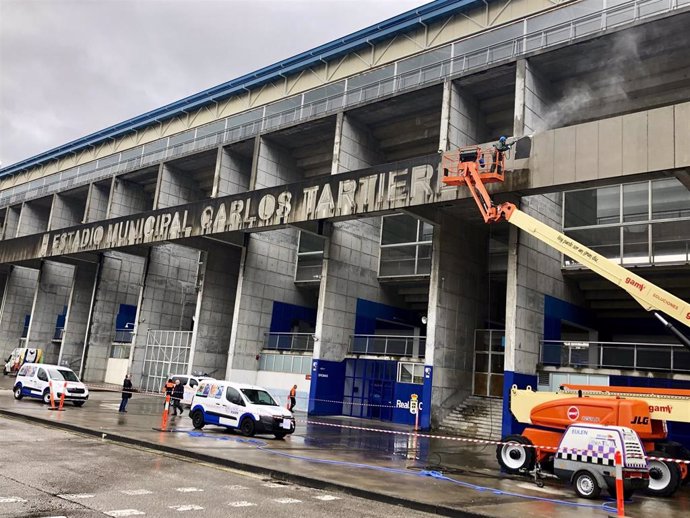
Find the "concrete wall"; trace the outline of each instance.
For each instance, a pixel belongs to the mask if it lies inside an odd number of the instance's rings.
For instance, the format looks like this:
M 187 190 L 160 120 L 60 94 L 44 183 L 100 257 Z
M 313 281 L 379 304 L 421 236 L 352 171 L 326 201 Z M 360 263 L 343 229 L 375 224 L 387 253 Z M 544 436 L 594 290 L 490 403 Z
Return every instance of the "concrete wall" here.
M 21 212 L 21 205 L 18 206 L 8 207 L 3 227 L 3 232 L 2 239 L 11 239 L 16 237 L 18 228 L 20 212 Z
M 56 322 L 58 315 L 62 313 L 69 300 L 74 271 L 74 266 L 50 261 L 43 261 L 41 266 L 31 312 L 31 318 L 27 336 L 27 343 L 29 347 L 35 347 L 44 349 L 44 363 L 57 363 L 60 347 L 59 343 L 52 342 L 56 329 Z
M 80 262 L 75 268 L 68 306 L 68 310 L 60 352 L 59 363 L 66 364 L 78 373 L 81 368 L 81 360 L 84 349 L 88 325 L 91 317 L 92 303 L 94 295 L 94 290 L 97 284 L 97 276 L 99 268 L 99 263 Z
M 168 164 L 160 164 L 157 188 L 154 203 L 154 209 L 165 208 L 188 203 L 202 199 L 203 195 L 197 184 L 192 180 L 191 176 L 188 172 L 180 171 Z
M 25 202 L 22 206 L 18 224 L 17 237 L 39 233 L 47 231 L 48 227 L 48 222 L 50 214 L 50 206 L 39 205 L 37 202 Z
M 38 281 L 38 270 L 16 266 L 12 266 L 7 277 L 0 310 L 0 355 L 6 358 L 11 350 L 20 346 L 20 340 L 24 327 L 25 316 L 31 313 L 34 295 Z
M 559 253 L 533 237 L 512 226 L 509 245 L 508 260 L 506 304 L 506 341 L 504 370 L 525 374 L 535 374 L 544 327 L 544 296 L 549 295 L 574 304 L 581 302 L 577 289 L 566 283 L 561 273 L 561 257 Z M 555 229 L 561 229 L 561 194 L 522 197 L 521 206 L 523 211 Z
M 116 177 L 114 178 L 110 193 L 107 217 L 112 218 L 133 214 L 144 211 L 151 210 L 153 207 L 150 197 L 144 190 L 140 184 Z
M 203 371 L 219 379 L 224 379 L 228 360 L 228 350 L 230 343 L 241 255 L 241 249 L 234 247 L 216 245 L 208 248 L 202 255 L 203 267 L 201 288 L 197 297 L 193 342 L 193 352 L 192 371 Z
M 50 217 L 49 226 L 50 230 L 55 230 L 81 224 L 84 217 L 84 207 L 82 203 L 78 203 L 74 198 L 64 196 L 60 194 L 56 194 L 53 198 L 53 202 Z
M 289 150 L 265 137 L 259 137 L 257 140 L 258 151 L 253 165 L 252 180 L 250 182 L 250 188 L 257 189 L 281 185 L 302 180 L 302 174 Z
M 432 423 L 437 424 L 455 406 L 471 393 L 473 383 L 474 330 L 482 327 L 488 311 L 488 294 L 489 290 L 487 274 L 488 227 L 480 224 L 469 224 L 465 222 L 452 222 L 450 218 L 440 218 L 448 222 L 434 228 L 432 266 L 428 314 L 428 331 L 425 364 L 434 366 L 432 401 Z
M 443 108 L 440 149 L 449 150 L 459 147 L 486 142 L 489 138 L 485 123 L 485 118 L 476 99 L 470 93 L 466 91 L 457 83 L 453 81 L 447 81 L 444 86 Z
M 118 252 L 108 252 L 103 255 L 101 268 L 98 277 L 96 293 L 89 332 L 85 365 L 85 379 L 95 382 L 102 382 L 105 378 L 105 374 L 110 347 L 115 336 L 115 322 L 120 304 L 137 305 L 140 289 L 143 282 L 144 258 Z
M 139 300 L 131 370 L 134 385 L 139 384 L 143 367 L 148 330 L 160 330 L 191 331 L 197 296 L 196 288 L 199 263 L 199 251 L 177 245 L 160 245 L 151 248 L 148 256 L 145 277 L 143 283 L 143 292 Z
M 90 185 L 85 212 L 85 223 L 102 220 L 107 216 L 111 185 L 107 183 L 96 183 Z
M 553 88 L 547 79 L 541 74 L 533 63 L 526 59 L 519 59 L 516 65 L 516 84 L 515 101 L 514 136 L 520 136 L 532 134 L 538 131 L 542 131 L 547 128 L 549 124 L 547 118 L 552 97 L 551 92 Z
M 336 120 L 336 133 L 332 174 L 357 170 L 384 162 L 384 157 L 378 146 L 378 142 L 367 128 L 353 117 L 340 112 Z
M 212 195 L 214 197 L 220 197 L 244 192 L 248 190 L 251 173 L 251 162 L 240 155 L 227 148 L 221 147 L 218 150 Z

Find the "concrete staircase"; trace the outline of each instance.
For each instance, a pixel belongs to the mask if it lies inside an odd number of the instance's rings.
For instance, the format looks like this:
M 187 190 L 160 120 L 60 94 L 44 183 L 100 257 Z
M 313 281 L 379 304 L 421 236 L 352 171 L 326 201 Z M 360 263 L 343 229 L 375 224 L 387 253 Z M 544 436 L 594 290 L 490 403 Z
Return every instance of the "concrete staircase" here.
M 492 440 L 501 440 L 502 410 L 502 398 L 492 398 L 471 395 L 450 413 L 439 426 L 439 431 L 448 432 L 460 436 Z

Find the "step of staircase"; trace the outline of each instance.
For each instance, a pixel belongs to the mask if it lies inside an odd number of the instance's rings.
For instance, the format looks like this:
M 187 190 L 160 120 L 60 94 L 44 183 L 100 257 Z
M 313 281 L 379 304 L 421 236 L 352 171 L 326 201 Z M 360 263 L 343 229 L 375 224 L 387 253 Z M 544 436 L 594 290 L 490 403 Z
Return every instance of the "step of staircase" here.
M 440 431 L 466 437 L 491 440 L 500 440 L 501 434 L 503 403 L 501 398 L 491 398 L 472 395 L 467 398 L 446 417 L 439 427 Z

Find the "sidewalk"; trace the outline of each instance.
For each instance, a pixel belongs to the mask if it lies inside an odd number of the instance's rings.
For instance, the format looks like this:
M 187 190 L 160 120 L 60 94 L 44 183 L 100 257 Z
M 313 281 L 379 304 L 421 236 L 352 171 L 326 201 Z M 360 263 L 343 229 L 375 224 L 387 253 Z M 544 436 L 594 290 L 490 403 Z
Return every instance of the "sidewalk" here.
M 170 432 L 155 431 L 160 425 L 161 402 L 157 399 L 135 395 L 129 405 L 127 414 L 118 414 L 119 394 L 93 391 L 89 402 L 81 409 L 66 404 L 64 412 L 54 412 L 36 400 L 14 401 L 10 390 L 0 390 L 0 415 L 39 422 L 101 437 L 109 440 L 141 446 L 319 488 L 340 490 L 354 495 L 447 516 L 499 516 L 503 518 L 546 517 L 582 518 L 608 516 L 610 509 L 602 507 L 603 500 L 591 501 L 577 499 L 572 489 L 555 482 L 540 488 L 525 478 L 500 476 L 495 459 L 495 448 L 441 439 L 427 439 L 406 435 L 344 428 L 340 425 L 408 432 L 408 428 L 385 423 L 339 417 L 320 418 L 297 413 L 298 425 L 295 434 L 282 441 L 262 435 L 249 439 L 212 425 L 195 432 L 186 411 L 183 417 L 171 417 Z M 670 500 L 637 496 L 626 507 L 626 514 L 632 518 L 652 515 L 675 516 L 690 507 L 690 499 L 687 487 Z M 433 476 L 439 472 L 453 480 Z

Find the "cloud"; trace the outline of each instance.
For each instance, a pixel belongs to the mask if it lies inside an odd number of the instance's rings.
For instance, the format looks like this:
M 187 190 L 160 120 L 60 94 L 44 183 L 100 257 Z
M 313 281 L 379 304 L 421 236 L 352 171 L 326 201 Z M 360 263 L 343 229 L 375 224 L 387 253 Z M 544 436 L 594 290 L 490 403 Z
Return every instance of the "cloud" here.
M 279 61 L 426 3 L 418 0 L 233 0 L 0 0 L 0 159 L 5 166 L 147 111 Z

